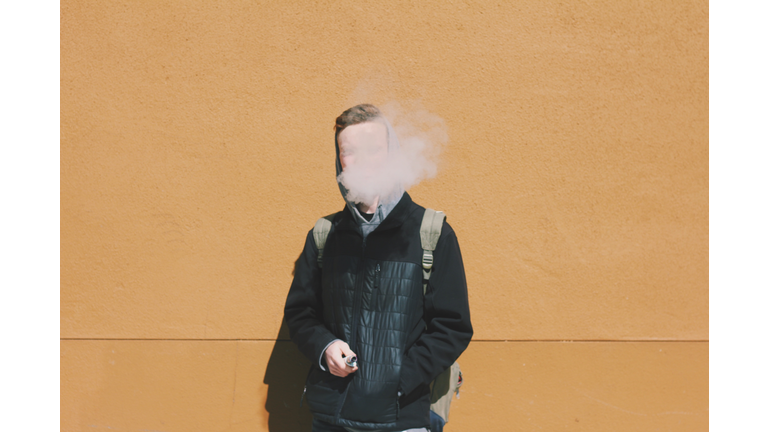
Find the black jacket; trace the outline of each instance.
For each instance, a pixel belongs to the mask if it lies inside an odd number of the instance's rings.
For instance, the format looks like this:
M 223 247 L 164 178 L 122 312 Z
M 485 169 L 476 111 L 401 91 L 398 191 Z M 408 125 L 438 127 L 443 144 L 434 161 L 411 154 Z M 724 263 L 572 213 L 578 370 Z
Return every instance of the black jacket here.
M 422 252 L 419 231 L 425 209 L 414 203 L 407 192 L 388 216 L 364 241 L 357 224 L 348 208 L 336 215 L 324 249 L 322 269 L 318 267 L 316 246 L 310 230 L 303 251 L 296 264 L 294 279 L 287 298 L 284 314 L 292 339 L 313 364 L 307 379 L 306 398 L 313 415 L 323 421 L 354 428 L 399 430 L 429 426 L 429 383 L 456 360 L 470 342 L 472 333 L 463 264 L 457 238 L 450 225 L 445 222 L 434 255 L 434 264 L 426 295 L 422 286 Z M 358 356 L 358 371 L 344 378 L 331 375 L 321 363 L 323 350 L 335 339 L 343 339 Z

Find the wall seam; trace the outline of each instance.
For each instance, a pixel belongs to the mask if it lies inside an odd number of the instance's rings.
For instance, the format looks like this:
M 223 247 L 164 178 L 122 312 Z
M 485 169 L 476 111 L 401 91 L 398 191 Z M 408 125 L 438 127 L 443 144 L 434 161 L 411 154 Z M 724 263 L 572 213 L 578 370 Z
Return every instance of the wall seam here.
M 586 343 L 609 342 L 613 343 L 630 342 L 709 342 L 709 339 L 639 339 L 635 340 L 631 339 L 613 340 L 592 340 L 586 339 L 580 340 L 576 339 L 562 340 L 549 340 L 545 339 L 539 340 L 511 340 L 482 339 L 478 340 L 473 340 L 470 342 L 481 342 L 496 343 L 500 342 L 529 343 Z M 206 339 L 184 338 L 60 338 L 60 341 L 191 341 L 229 342 L 248 341 L 273 342 L 281 341 L 282 342 L 291 342 L 287 339 Z

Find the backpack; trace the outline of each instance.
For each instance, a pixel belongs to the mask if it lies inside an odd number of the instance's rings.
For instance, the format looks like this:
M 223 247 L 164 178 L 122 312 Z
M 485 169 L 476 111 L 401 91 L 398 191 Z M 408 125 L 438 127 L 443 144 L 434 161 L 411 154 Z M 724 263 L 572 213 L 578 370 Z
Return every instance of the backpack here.
M 450 406 L 453 394 L 459 399 L 459 388 L 463 382 L 463 378 L 458 363 L 456 362 L 447 369 L 437 376 L 430 386 L 430 410 L 439 416 L 447 424 Z M 423 293 L 425 296 L 434 260 L 433 254 L 440 236 L 443 222 L 446 217 L 443 212 L 430 209 L 426 209 L 422 221 L 420 232 L 421 243 L 423 251 L 422 259 L 423 273 Z M 337 214 L 332 214 L 319 219 L 313 229 L 313 237 L 318 250 L 318 256 L 317 261 L 320 268 L 322 267 L 323 250 L 332 225 L 332 221 Z

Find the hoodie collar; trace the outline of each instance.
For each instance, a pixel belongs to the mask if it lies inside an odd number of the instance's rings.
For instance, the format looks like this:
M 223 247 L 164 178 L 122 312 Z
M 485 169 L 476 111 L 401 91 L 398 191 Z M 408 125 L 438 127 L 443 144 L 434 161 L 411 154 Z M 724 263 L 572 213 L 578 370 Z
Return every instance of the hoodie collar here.
M 381 223 L 371 231 L 376 230 L 378 231 L 395 228 L 401 226 L 410 214 L 411 205 L 413 201 L 408 193 L 405 191 L 400 199 Z M 360 232 L 361 228 L 350 208 L 347 205 L 340 215 L 339 222 L 336 229 L 355 231 Z

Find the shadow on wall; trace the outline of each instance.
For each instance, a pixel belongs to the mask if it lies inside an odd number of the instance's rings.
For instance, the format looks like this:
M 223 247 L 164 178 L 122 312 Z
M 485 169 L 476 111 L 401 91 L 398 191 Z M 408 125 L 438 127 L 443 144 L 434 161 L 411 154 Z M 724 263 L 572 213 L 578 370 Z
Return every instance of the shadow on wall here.
M 302 407 L 298 407 L 302 396 L 306 377 L 310 367 L 310 362 L 290 340 L 287 325 L 282 321 L 279 333 L 268 362 L 263 382 L 268 385 L 267 397 L 265 407 L 269 414 L 268 427 L 270 432 L 290 432 L 311 431 L 312 418 L 305 401 Z

